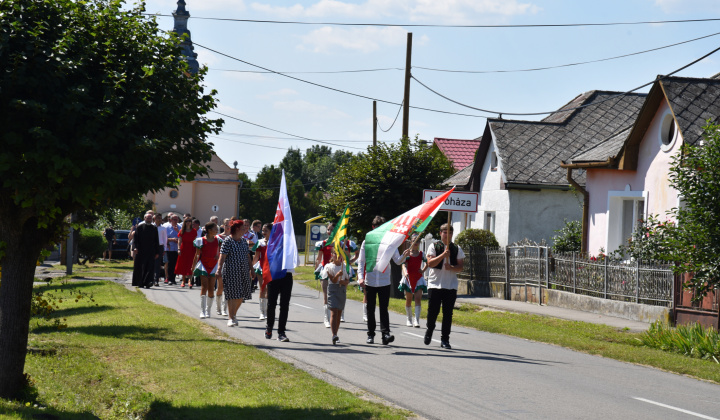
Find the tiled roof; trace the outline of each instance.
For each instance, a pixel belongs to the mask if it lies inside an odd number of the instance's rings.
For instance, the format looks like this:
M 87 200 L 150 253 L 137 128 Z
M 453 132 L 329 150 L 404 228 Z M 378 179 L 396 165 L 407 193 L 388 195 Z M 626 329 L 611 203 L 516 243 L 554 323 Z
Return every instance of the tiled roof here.
M 706 120 L 710 119 L 716 121 L 720 114 L 720 80 L 713 78 L 699 78 L 665 77 L 660 80 L 661 85 L 675 117 L 684 141 L 689 144 L 695 144 L 702 138 L 703 128 L 706 124 Z
M 495 137 L 502 168 L 506 178 L 506 184 L 555 185 L 567 185 L 566 170 L 560 167 L 560 162 L 565 161 L 580 151 L 588 149 L 633 124 L 647 94 L 630 94 L 624 95 L 619 92 L 591 91 L 577 97 L 561 109 L 572 108 L 580 105 L 595 104 L 595 105 L 559 113 L 538 122 L 496 119 L 488 119 L 488 123 Z M 584 176 L 575 178 L 579 183 L 584 184 Z
M 453 164 L 454 168 L 458 171 L 466 167 L 474 162 L 475 154 L 480 144 L 480 139 L 474 140 L 448 139 L 444 138 L 435 138 L 434 143 Z
M 599 143 L 577 153 L 569 158 L 565 163 L 571 164 L 574 163 L 603 162 L 608 161 L 608 159 L 617 157 L 622 149 L 630 133 L 632 126 L 629 126 L 607 139 Z

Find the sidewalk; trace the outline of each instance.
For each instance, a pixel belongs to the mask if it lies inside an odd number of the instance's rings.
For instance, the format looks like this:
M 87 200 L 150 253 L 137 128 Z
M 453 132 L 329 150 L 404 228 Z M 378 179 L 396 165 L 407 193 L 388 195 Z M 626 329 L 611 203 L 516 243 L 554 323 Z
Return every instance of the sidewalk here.
M 591 313 L 558 307 L 539 305 L 525 302 L 511 301 L 490 297 L 478 297 L 466 295 L 459 295 L 457 299 L 457 303 L 467 303 L 494 310 L 518 313 L 526 313 L 574 321 L 578 321 L 597 324 L 602 324 L 621 329 L 626 328 L 633 332 L 640 332 L 647 331 L 650 325 L 649 323 L 630 320 L 622 318 Z

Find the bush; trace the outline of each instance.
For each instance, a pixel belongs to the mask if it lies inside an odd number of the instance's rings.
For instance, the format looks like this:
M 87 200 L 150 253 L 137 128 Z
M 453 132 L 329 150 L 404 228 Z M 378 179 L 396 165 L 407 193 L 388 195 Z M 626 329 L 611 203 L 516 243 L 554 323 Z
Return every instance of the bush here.
M 82 229 L 80 232 L 80 238 L 78 244 L 78 252 L 80 256 L 85 259 L 85 261 L 89 260 L 93 262 L 98 258 L 102 257 L 104 252 L 107 248 L 107 243 L 101 231 L 90 229 Z
M 580 221 L 568 221 L 564 219 L 565 227 L 555 231 L 559 234 L 553 236 L 553 244 L 552 249 L 554 253 L 576 252 L 580 252 L 581 250 L 582 225 Z
M 500 245 L 492 232 L 482 229 L 466 229 L 458 234 L 454 241 L 463 248 L 478 247 L 497 247 Z

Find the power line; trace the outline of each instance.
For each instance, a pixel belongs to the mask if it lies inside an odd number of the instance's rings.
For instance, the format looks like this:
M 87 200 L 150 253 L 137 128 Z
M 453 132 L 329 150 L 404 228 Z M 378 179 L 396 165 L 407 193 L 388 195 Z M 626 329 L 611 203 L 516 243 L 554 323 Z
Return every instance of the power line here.
M 239 188 L 242 190 L 263 190 L 274 189 L 278 189 L 282 186 L 278 185 L 277 186 L 265 187 L 251 187 L 247 188 L 243 187 Z M 316 182 L 306 183 L 301 184 L 304 186 L 322 184 L 320 183 L 324 183 L 320 181 Z M 292 187 L 292 184 L 289 186 Z
M 458 105 L 478 111 L 492 114 L 505 115 L 528 116 L 552 114 L 570 111 L 596 105 L 615 98 L 629 94 L 652 84 L 656 81 L 654 80 L 644 84 L 633 89 L 616 95 L 609 96 L 608 98 L 588 104 L 570 108 L 564 108 L 547 112 L 521 113 L 504 112 L 489 110 L 471 106 L 452 99 L 432 89 L 423 83 L 411 74 L 411 78 L 413 79 L 428 90 L 445 99 Z M 661 79 L 664 77 L 671 76 L 693 65 L 720 50 L 720 46 L 709 53 L 666 75 L 658 77 Z
M 194 45 L 223 56 L 266 71 L 298 81 L 304 83 L 341 93 L 362 98 L 398 106 L 401 104 L 393 102 L 361 95 L 335 88 L 323 85 L 302 79 L 279 72 L 251 63 L 238 58 L 218 51 L 197 43 L 193 43 Z M 445 114 L 464 116 L 479 118 L 485 118 L 484 116 L 452 112 L 413 106 L 409 108 Z M 250 123 L 250 124 L 257 125 L 257 124 Z M 311 140 L 321 142 L 323 141 Z M 295 137 L 302 138 L 300 136 Z M 240 121 L 247 122 L 242 120 Z
M 527 72 L 538 71 L 575 66 L 618 59 L 648 53 L 688 43 L 704 39 L 715 36 L 720 35 L 720 31 L 712 34 L 672 44 L 650 49 L 617 56 L 581 62 L 572 63 L 543 67 L 525 69 L 505 70 L 490 70 L 484 71 L 462 70 L 457 70 L 441 69 L 417 66 L 413 66 L 413 69 L 419 69 L 440 72 L 463 73 L 477 74 L 500 73 Z
M 228 132 L 222 131 L 223 134 L 236 136 L 256 138 L 276 139 L 281 140 L 298 140 L 294 137 L 285 137 L 269 136 L 249 134 Z M 326 141 L 336 142 L 359 143 L 369 143 L 372 141 L 364 140 L 346 140 L 330 139 Z
M 289 133 L 274 129 L 254 123 L 235 117 L 225 114 L 213 110 L 212 112 L 225 117 L 229 118 L 265 129 L 283 134 L 292 136 L 296 138 L 319 143 L 331 145 L 339 147 L 349 148 L 359 150 L 364 150 L 366 149 L 349 146 L 340 145 L 325 141 L 316 139 L 313 139 Z
M 210 137 L 216 138 L 222 140 L 237 143 L 255 146 L 282 150 L 287 150 L 287 148 L 273 146 L 257 144 L 255 143 L 245 142 L 237 140 L 233 140 L 224 138 L 217 136 L 211 135 L 207 135 Z
M 388 132 L 393 127 L 397 120 L 399 116 L 401 109 L 402 111 L 404 100 L 400 105 L 397 113 L 395 119 L 390 127 L 386 130 L 382 129 L 382 128 L 380 125 L 378 120 L 375 121 L 379 129 L 384 132 Z
M 368 69 L 348 70 L 326 71 L 284 71 L 280 72 L 270 71 L 244 70 L 224 69 L 220 69 L 210 68 L 210 70 L 217 71 L 235 72 L 242 73 L 265 74 L 279 73 L 286 74 L 328 74 L 351 73 L 371 72 L 375 72 L 393 70 L 398 70 L 402 71 L 405 69 L 399 68 L 386 68 Z
M 301 25 L 355 26 L 399 27 L 427 27 L 450 28 L 555 28 L 559 27 L 612 26 L 635 25 L 646 25 L 674 23 L 692 23 L 720 21 L 720 18 L 691 19 L 679 20 L 649 21 L 619 22 L 591 23 L 547 24 L 519 24 L 497 25 L 464 25 L 434 24 L 372 23 L 323 22 L 284 21 L 274 20 L 265 20 L 243 19 L 192 16 L 190 19 L 221 21 L 252 23 L 286 24 Z M 173 15 L 145 13 L 146 16 L 169 17 Z

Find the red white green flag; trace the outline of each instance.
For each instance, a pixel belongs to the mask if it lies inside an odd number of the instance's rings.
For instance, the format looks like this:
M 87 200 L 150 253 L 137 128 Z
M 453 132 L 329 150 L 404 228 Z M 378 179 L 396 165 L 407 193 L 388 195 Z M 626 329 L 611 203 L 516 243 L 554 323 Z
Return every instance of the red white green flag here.
M 454 188 L 441 195 L 396 217 L 388 222 L 368 233 L 365 238 L 366 272 L 375 271 L 384 272 L 395 250 L 414 232 L 420 233 L 424 231 L 442 204 L 454 190 Z

